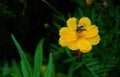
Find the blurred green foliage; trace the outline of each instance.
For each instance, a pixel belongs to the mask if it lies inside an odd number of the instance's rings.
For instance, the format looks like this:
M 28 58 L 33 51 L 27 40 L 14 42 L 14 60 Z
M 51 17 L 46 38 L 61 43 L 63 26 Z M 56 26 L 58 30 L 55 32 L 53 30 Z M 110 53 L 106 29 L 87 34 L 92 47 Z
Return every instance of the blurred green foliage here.
M 85 0 L 70 0 L 62 1 L 64 0 L 59 1 L 59 0 L 48 1 L 44 0 L 40 1 L 36 0 L 37 1 L 33 3 L 25 0 L 12 1 L 14 2 L 2 0 L 4 1 L 0 1 L 0 15 L 1 37 L 5 36 L 9 36 L 8 38 L 10 41 L 10 45 L 6 45 L 9 44 L 5 42 L 6 46 L 4 50 L 0 43 L 1 49 L 0 53 L 2 56 L 4 51 L 5 53 L 4 56 L 6 56 L 6 53 L 12 53 L 13 55 L 17 55 L 14 53 L 18 53 L 19 57 L 19 58 L 15 56 L 13 57 L 8 57 L 12 59 L 12 61 L 9 61 L 9 59 L 4 58 L 4 62 L 1 57 L 0 72 L 0 77 L 119 77 L 120 70 L 120 64 L 119 66 L 120 60 L 120 48 L 119 50 L 120 45 L 119 41 L 120 33 L 120 4 L 119 6 L 120 1 L 106 0 L 93 0 L 92 4 L 91 5 L 87 5 Z M 101 41 L 99 45 L 93 47 L 92 51 L 88 53 L 82 54 L 79 59 L 76 59 L 76 58 L 73 52 L 67 48 L 64 48 L 60 46 L 58 41 L 59 37 L 59 29 L 64 26 L 66 26 L 66 20 L 71 17 L 75 17 L 79 19 L 84 16 L 91 18 L 92 24 L 98 25 L 99 29 L 99 33 L 101 37 Z M 45 6 L 41 8 L 43 9 L 36 8 L 36 6 L 32 7 L 32 3 L 34 5 L 40 5 L 36 3 L 39 2 L 42 4 L 39 6 Z M 14 4 L 18 6 L 14 8 L 7 2 L 12 2 L 10 3 Z M 5 22 L 7 21 L 11 21 L 12 18 L 12 24 L 11 23 L 6 26 Z M 7 46 L 11 46 L 11 49 L 13 49 L 13 52 L 8 52 L 10 51 Z M 44 64 L 45 66 L 45 70 L 42 70 L 43 66 Z M 46 6 L 48 11 L 44 11 Z M 104 2 L 108 3 L 105 5 L 102 3 Z M 3 41 L 7 41 L 4 39 L 5 37 L 1 40 Z M 7 30 L 8 34 L 4 34 Z M 33 16 L 29 16 L 33 13 Z M 17 50 L 13 48 L 15 48 L 16 45 Z M 34 14 L 32 11 L 35 11 Z M 44 18 L 47 17 L 48 15 L 48 18 Z M 31 46 L 28 45 L 31 44 Z M 13 25 L 15 26 L 10 26 Z

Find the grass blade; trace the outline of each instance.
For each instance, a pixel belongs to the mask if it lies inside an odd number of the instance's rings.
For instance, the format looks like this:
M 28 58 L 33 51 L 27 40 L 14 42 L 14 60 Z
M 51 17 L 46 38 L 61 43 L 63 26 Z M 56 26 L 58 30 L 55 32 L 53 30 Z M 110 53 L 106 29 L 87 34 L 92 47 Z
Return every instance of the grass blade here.
M 42 39 L 38 44 L 35 52 L 34 61 L 34 66 L 33 77 L 40 77 L 40 70 L 42 65 L 43 55 L 43 45 L 44 39 Z
M 15 38 L 13 34 L 11 34 L 12 39 L 17 48 L 21 59 L 21 63 L 23 75 L 25 77 L 31 77 L 32 75 L 32 71 L 30 65 L 28 61 L 22 48 Z
M 54 69 L 53 64 L 52 53 L 50 53 L 49 60 L 49 62 L 46 70 L 44 74 L 44 77 L 54 77 Z
M 19 67 L 15 61 L 13 59 L 12 63 L 12 67 L 13 73 L 15 77 L 22 77 L 21 74 Z
M 11 72 L 11 70 L 7 62 L 6 62 L 3 67 L 2 72 L 2 76 L 4 77 L 10 74 Z

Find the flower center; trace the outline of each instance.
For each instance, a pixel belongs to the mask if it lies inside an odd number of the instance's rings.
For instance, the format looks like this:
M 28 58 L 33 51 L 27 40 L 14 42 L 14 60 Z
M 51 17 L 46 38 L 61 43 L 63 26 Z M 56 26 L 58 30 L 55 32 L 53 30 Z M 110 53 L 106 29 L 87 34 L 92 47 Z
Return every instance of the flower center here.
M 78 20 L 76 20 L 76 34 L 78 38 L 81 38 L 83 35 L 83 31 L 86 31 L 85 27 L 79 24 L 78 25 Z
M 82 32 L 87 30 L 83 27 L 85 26 L 78 26 L 80 27 L 77 26 L 76 30 L 76 34 L 78 38 L 80 38 L 84 35 L 83 34 Z

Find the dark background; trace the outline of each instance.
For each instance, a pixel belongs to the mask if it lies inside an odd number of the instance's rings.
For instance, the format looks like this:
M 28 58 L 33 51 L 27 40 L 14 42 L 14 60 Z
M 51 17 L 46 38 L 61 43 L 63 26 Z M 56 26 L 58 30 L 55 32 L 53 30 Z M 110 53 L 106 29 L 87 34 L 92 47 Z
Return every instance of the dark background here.
M 49 6 L 42 1 L 40 0 L 30 0 L 21 2 L 23 1 L 21 0 L 3 0 L 1 1 L 0 2 L 0 57 L 2 61 L 2 63 L 6 60 L 11 61 L 11 59 L 16 58 L 14 59 L 19 59 L 19 53 L 18 55 L 17 50 L 11 38 L 11 34 L 15 34 L 14 35 L 25 51 L 30 53 L 33 54 L 36 46 L 39 41 L 42 37 L 49 37 L 51 33 L 49 29 L 44 26 L 46 22 L 47 23 L 51 25 L 50 27 L 53 28 L 55 28 L 54 27 L 51 21 L 52 21 L 54 12 Z M 53 6 L 61 13 L 65 15 L 67 15 L 67 11 L 73 12 L 74 11 L 77 4 L 73 3 L 68 0 L 49 0 L 48 2 Z M 48 38 L 47 40 L 53 40 Z

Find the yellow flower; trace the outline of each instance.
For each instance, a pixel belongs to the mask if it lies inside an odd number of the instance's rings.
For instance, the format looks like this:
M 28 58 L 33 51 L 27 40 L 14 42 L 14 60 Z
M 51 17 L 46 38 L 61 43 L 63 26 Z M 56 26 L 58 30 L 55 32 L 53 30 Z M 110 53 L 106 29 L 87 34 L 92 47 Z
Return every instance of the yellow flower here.
M 72 17 L 74 18 L 69 18 L 67 21 L 67 27 L 64 27 L 60 29 L 59 33 L 60 37 L 59 40 L 59 44 L 63 47 L 67 47 L 72 50 L 79 50 L 81 52 L 85 53 L 91 51 L 92 47 L 92 45 L 95 45 L 99 43 L 100 41 L 100 37 L 98 33 L 99 31 L 97 26 L 95 25 L 91 25 L 91 22 L 89 18 L 87 17 L 83 17 L 78 21 L 76 18 Z

